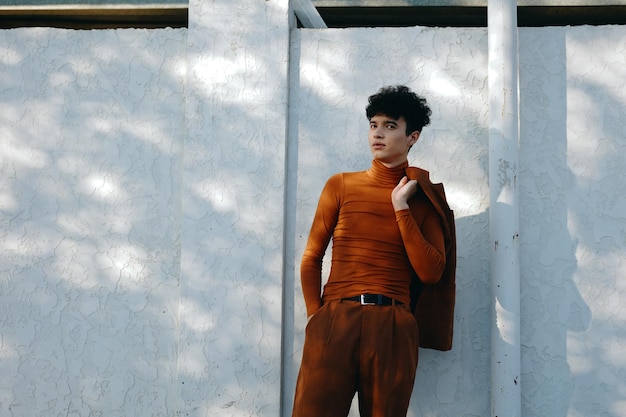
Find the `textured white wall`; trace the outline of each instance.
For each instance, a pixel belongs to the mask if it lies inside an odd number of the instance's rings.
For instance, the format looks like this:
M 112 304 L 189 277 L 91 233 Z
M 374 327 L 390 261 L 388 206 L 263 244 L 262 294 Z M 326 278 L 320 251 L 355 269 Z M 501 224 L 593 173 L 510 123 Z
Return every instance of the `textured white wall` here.
M 287 110 L 287 68 L 289 52 L 289 17 L 287 0 L 265 1 L 233 0 L 204 1 L 190 1 L 187 92 L 187 138 L 185 145 L 183 197 L 182 201 L 183 233 L 181 268 L 181 286 L 180 341 L 178 357 L 180 414 L 186 416 L 276 416 L 280 415 L 283 249 L 285 154 Z
M 626 283 L 626 59 L 626 28 L 622 26 L 594 27 L 523 29 L 520 34 L 521 90 L 521 177 L 520 182 L 522 229 L 521 261 L 522 267 L 522 391 L 525 416 L 626 416 L 626 361 L 623 353 L 626 334 Z
M 48 29 L 0 30 L 0 416 L 172 416 L 176 409 L 176 370 L 180 232 L 179 200 L 181 143 L 184 136 L 183 85 L 185 30 L 158 30 L 72 31 Z
M 435 181 L 443 181 L 456 216 L 459 248 L 458 293 L 455 344 L 452 352 L 423 351 L 409 416 L 484 416 L 489 414 L 489 318 L 486 35 L 485 29 L 386 28 L 292 31 L 290 108 L 287 114 L 288 11 L 286 1 L 234 5 L 225 1 L 193 3 L 189 30 L 153 30 L 72 31 L 37 28 L 0 31 L 0 409 L 0 416 L 201 416 L 279 416 L 281 389 L 284 415 L 289 415 L 305 320 L 298 275 L 299 259 L 322 184 L 331 173 L 369 167 L 364 109 L 367 96 L 384 84 L 405 83 L 428 96 L 435 116 L 410 156 L 412 163 L 430 170 Z M 623 360 L 626 233 L 625 167 L 626 147 L 626 29 L 622 27 L 520 29 L 521 147 L 522 370 L 523 416 L 625 417 L 626 364 Z

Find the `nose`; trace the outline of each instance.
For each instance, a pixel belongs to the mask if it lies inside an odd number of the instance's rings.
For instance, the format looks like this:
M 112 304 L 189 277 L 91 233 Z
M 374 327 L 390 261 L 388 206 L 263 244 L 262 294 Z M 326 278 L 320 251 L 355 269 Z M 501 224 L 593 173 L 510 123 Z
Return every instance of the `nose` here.
M 380 126 L 375 128 L 374 128 L 372 133 L 374 138 L 382 138 L 383 136 L 382 130 Z

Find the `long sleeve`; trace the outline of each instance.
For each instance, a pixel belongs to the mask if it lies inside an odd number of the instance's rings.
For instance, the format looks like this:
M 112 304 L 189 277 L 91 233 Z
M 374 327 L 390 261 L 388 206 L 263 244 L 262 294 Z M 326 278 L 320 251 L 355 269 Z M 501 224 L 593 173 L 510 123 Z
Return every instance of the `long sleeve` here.
M 403 210 L 396 212 L 396 218 L 408 257 L 412 267 L 420 279 L 425 284 L 433 284 L 439 281 L 445 268 L 446 263 L 444 234 L 440 218 L 434 208 L 427 208 L 424 210 L 420 210 L 420 218 L 416 219 L 409 209 Z M 420 225 L 416 224 L 419 220 Z
M 338 220 L 340 201 L 339 195 L 342 187 L 341 177 L 339 173 L 328 180 L 321 194 L 301 263 L 301 283 L 308 316 L 315 313 L 322 304 L 321 294 L 322 270 L 322 261 Z

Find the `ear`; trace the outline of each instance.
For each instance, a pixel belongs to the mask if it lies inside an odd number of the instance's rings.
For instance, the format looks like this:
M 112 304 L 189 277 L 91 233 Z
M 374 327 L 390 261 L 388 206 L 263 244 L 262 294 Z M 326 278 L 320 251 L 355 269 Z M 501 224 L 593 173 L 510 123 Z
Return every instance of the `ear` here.
M 411 146 L 415 144 L 418 140 L 421 132 L 419 131 L 413 131 L 409 136 L 409 143 L 408 141 L 409 146 Z

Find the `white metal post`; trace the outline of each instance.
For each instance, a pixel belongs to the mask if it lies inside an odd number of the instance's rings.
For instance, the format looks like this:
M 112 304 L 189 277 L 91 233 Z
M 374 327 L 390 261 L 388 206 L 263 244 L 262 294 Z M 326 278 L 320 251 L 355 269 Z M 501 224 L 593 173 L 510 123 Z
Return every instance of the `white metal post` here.
M 490 151 L 489 166 L 490 206 L 489 214 L 491 253 L 491 277 L 493 308 L 491 340 L 491 399 L 492 417 L 519 417 L 521 413 L 521 397 L 520 306 L 519 247 L 519 225 L 518 156 L 519 142 L 517 8 L 515 0 L 488 0 L 489 90 L 489 147 Z

